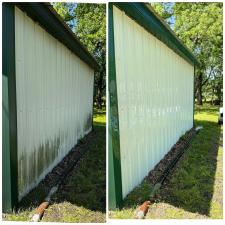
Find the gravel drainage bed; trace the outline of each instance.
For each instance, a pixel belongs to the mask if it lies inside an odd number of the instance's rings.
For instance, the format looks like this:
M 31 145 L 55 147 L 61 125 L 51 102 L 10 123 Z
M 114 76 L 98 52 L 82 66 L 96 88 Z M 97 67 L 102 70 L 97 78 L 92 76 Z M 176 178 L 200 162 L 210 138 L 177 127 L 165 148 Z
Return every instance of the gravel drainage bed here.
M 154 168 L 155 169 L 151 170 L 146 178 L 147 181 L 152 184 L 155 184 L 160 177 L 169 165 L 176 157 L 185 147 L 187 143 L 192 137 L 195 133 L 195 128 L 192 128 L 183 135 L 165 156 Z M 181 157 L 183 157 L 182 155 Z

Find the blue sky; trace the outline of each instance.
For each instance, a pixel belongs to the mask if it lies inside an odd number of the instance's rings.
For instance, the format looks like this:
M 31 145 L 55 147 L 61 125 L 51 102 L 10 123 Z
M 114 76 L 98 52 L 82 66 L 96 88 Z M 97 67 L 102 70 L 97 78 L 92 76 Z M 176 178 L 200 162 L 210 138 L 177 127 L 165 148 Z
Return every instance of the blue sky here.
M 167 18 L 167 23 L 169 24 L 172 29 L 174 29 L 175 17 L 174 16 L 170 17 L 168 20 Z M 165 6 L 168 11 L 172 11 L 172 9 L 175 3 L 173 2 L 168 2 L 163 4 L 165 5 Z
M 74 12 L 77 6 L 77 3 L 68 3 L 67 6 L 68 4 L 68 9 L 71 15 L 74 15 Z M 73 31 L 74 32 L 75 32 L 76 26 L 76 20 L 74 17 L 74 19 L 68 22 L 67 23 Z

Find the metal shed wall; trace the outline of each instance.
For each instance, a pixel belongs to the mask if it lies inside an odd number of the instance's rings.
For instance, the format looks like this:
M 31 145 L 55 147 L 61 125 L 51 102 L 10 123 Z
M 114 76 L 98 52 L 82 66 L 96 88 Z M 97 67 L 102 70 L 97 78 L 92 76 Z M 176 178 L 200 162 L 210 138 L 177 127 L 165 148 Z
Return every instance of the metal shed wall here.
M 148 173 L 164 156 L 182 135 L 193 126 L 193 90 L 194 66 L 190 64 L 174 52 L 164 44 L 131 19 L 125 13 L 114 6 L 113 8 L 114 26 L 115 54 L 119 118 L 120 140 L 120 149 L 122 181 L 122 192 L 124 197 L 136 186 L 139 184 Z
M 15 32 L 16 54 L 16 82 L 17 104 L 18 150 L 18 175 L 19 199 L 40 182 L 44 177 L 68 152 L 77 142 L 81 138 L 92 130 L 92 111 L 93 93 L 94 71 L 87 64 L 82 61 L 67 48 L 31 19 L 26 14 L 16 7 L 15 12 Z

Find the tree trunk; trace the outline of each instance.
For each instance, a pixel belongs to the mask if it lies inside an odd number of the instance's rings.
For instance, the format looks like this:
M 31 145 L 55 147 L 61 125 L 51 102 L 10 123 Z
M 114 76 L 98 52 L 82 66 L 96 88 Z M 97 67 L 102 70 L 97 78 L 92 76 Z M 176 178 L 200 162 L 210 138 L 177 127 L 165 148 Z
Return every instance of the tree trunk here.
M 96 98 L 97 96 L 96 102 L 97 100 L 97 105 L 98 109 L 102 109 L 102 105 L 103 89 L 103 73 L 101 70 L 97 84 L 98 86 L 97 90 L 97 94 Z
M 215 102 L 216 105 L 220 105 L 222 101 L 222 93 L 221 89 L 222 89 L 221 85 L 218 84 L 215 88 L 215 93 L 217 98 Z
M 102 109 L 102 98 L 100 92 L 99 92 L 97 96 L 97 107 L 98 109 Z
M 212 92 L 211 101 L 211 105 L 214 105 L 214 98 L 213 100 L 214 92 L 214 88 L 212 88 Z
M 197 77 L 196 80 L 196 84 L 197 92 L 196 90 L 197 105 L 202 105 L 202 79 L 203 77 L 201 71 L 200 73 Z

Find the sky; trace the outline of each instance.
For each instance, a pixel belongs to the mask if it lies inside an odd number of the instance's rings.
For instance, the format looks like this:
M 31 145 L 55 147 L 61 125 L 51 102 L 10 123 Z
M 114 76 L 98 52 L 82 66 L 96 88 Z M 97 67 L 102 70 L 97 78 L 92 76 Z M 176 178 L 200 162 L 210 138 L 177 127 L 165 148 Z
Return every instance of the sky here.
M 74 15 L 74 12 L 77 6 L 77 3 L 69 3 L 68 6 L 69 11 L 71 15 Z M 73 31 L 74 32 L 75 32 L 76 26 L 76 20 L 74 17 L 74 19 L 68 22 L 67 23 Z
M 173 17 L 172 15 L 166 22 L 170 25 L 171 29 L 174 29 L 175 19 L 174 15 Z M 167 2 L 169 3 L 164 3 L 168 11 L 172 11 L 172 7 L 173 7 L 175 3 L 173 2 Z

